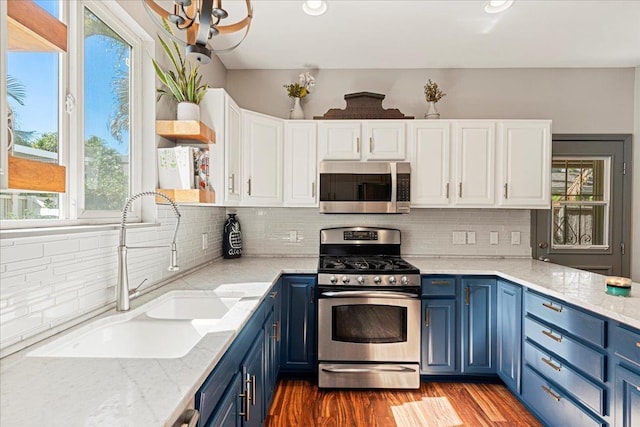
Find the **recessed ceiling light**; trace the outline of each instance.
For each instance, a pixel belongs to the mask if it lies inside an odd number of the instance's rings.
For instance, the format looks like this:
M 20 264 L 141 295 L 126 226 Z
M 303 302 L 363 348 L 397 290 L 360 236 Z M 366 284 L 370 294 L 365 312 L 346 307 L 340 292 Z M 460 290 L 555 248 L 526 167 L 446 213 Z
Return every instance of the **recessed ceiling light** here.
M 322 0 L 306 0 L 303 4 L 302 8 L 303 8 L 304 12 L 312 16 L 318 16 L 324 14 L 327 10 L 327 5 L 326 1 Z
M 486 2 L 484 9 L 486 13 L 493 14 L 503 12 L 513 5 L 514 0 L 490 0 Z

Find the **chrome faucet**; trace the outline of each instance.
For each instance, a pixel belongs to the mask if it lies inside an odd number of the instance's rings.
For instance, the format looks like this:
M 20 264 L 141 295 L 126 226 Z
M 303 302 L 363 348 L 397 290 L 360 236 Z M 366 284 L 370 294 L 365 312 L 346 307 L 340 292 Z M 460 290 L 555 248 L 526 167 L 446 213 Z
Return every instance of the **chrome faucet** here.
M 171 198 L 161 193 L 153 191 L 146 191 L 134 195 L 128 198 L 123 208 L 119 240 L 118 253 L 118 272 L 116 288 L 116 311 L 128 311 L 130 308 L 130 298 L 137 296 L 137 289 L 147 280 L 145 279 L 135 288 L 131 290 L 129 288 L 127 264 L 127 251 L 130 249 L 145 249 L 165 247 L 170 247 L 171 253 L 170 264 L 167 271 L 179 271 L 177 256 L 176 238 L 181 216 L 175 203 Z M 126 246 L 126 218 L 132 202 L 143 196 L 157 196 L 166 200 L 171 206 L 177 219 L 173 235 L 172 241 L 170 245 L 151 246 Z

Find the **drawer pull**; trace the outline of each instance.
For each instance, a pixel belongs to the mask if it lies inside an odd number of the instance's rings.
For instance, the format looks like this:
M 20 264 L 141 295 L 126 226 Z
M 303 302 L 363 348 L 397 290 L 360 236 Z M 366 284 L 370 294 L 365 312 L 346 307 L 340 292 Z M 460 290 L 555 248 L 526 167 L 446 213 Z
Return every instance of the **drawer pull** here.
M 636 342 L 636 347 L 640 348 L 640 341 L 638 342 Z
M 429 308 L 426 308 L 425 311 L 425 318 L 424 316 L 425 323 L 425 327 L 429 327 Z
M 465 305 L 467 305 L 467 307 L 470 303 L 470 291 L 469 287 L 466 287 L 465 290 Z
M 431 285 L 438 286 L 446 286 L 450 284 L 450 282 L 445 280 L 433 280 L 432 282 L 431 280 Z
M 559 372 L 561 371 L 561 367 L 556 365 L 549 359 L 542 357 L 541 360 L 546 364 L 556 371 Z
M 548 303 L 542 303 L 543 306 L 549 309 L 559 313 L 562 312 L 562 307 L 554 307 L 552 303 L 546 304 Z
M 544 386 L 541 386 L 544 391 L 558 402 L 560 401 L 561 397 L 552 392 L 551 389 L 543 385 Z
M 550 338 L 559 343 L 562 341 L 562 337 L 560 335 L 560 337 L 555 335 L 550 331 L 542 331 L 543 334 Z

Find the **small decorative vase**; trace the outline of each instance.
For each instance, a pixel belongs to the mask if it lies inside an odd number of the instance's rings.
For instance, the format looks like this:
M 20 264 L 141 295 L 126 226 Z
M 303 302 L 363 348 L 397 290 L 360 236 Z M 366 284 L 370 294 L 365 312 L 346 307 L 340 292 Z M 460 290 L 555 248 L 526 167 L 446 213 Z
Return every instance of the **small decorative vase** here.
M 289 118 L 292 119 L 304 119 L 304 112 L 301 106 L 301 98 L 297 97 L 293 98 L 293 101 L 294 99 L 293 105 L 290 111 L 290 114 Z
M 200 105 L 190 102 L 179 102 L 177 106 L 177 120 L 191 120 L 200 121 Z
M 437 109 L 436 106 L 436 102 L 434 101 L 429 101 L 427 105 L 427 112 L 425 115 L 425 119 L 438 119 L 440 118 L 440 114 Z

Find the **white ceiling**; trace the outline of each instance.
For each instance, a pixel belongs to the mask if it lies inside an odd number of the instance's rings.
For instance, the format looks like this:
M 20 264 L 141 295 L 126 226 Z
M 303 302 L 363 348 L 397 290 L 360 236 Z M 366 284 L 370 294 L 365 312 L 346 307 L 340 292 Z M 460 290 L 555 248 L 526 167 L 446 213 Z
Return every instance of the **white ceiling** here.
M 302 10 L 302 0 L 253 0 L 254 18 L 247 39 L 234 51 L 219 56 L 227 69 L 364 69 L 578 67 L 634 67 L 640 65 L 640 0 L 517 0 L 508 11 L 495 15 L 486 14 L 483 10 L 485 0 L 328 0 L 328 12 L 318 17 L 308 16 Z M 225 6 L 236 1 L 225 0 Z

